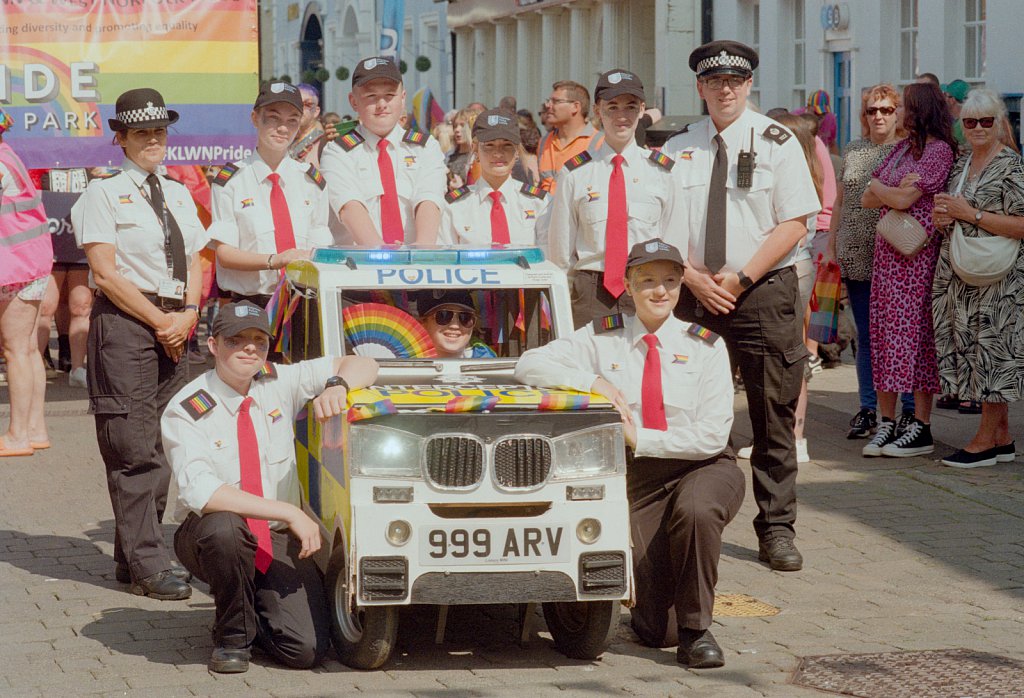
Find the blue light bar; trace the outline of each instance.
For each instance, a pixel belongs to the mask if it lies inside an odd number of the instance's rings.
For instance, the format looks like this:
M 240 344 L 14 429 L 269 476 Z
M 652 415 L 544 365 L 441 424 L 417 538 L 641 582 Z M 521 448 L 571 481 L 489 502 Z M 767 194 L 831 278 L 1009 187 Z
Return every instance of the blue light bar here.
M 406 247 L 383 248 L 347 247 L 315 248 L 312 261 L 322 264 L 335 264 L 342 265 L 350 263 L 357 266 L 402 265 L 502 265 L 519 264 L 521 259 L 530 265 L 545 261 L 544 251 L 536 247 L 514 247 L 472 248 L 458 247 L 421 249 Z

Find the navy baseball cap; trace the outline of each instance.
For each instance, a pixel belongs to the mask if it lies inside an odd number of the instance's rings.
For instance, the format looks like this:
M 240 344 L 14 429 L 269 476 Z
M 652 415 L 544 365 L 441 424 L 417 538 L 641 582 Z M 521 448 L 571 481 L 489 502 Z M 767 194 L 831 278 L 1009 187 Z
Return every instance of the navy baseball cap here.
M 213 324 L 212 331 L 212 336 L 236 336 L 246 329 L 257 329 L 272 337 L 267 311 L 249 301 L 238 301 L 221 307 Z

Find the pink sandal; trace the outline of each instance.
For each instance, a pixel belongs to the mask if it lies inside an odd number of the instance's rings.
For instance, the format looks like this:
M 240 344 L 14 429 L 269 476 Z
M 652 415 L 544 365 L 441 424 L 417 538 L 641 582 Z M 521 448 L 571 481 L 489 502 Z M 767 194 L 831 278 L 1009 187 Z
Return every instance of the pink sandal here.
M 8 449 L 2 438 L 0 438 L 0 457 L 30 456 L 34 454 L 34 450 L 31 446 L 21 449 Z

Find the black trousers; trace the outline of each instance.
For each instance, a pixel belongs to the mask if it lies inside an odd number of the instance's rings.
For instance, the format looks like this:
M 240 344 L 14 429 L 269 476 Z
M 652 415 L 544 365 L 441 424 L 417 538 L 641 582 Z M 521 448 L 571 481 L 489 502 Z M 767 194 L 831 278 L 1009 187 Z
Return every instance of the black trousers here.
M 300 544 L 286 532 L 271 531 L 274 558 L 265 574 L 255 570 L 256 539 L 243 517 L 229 512 L 217 512 L 201 516 L 191 513 L 174 534 L 175 550 L 183 565 L 199 579 L 209 584 L 215 603 L 215 621 L 212 632 L 214 644 L 219 647 L 248 648 L 255 643 L 280 662 L 294 668 L 308 668 L 320 663 L 330 644 L 327 603 L 322 578 L 313 558 L 299 559 Z
M 700 324 L 722 336 L 727 346 L 732 364 L 739 368 L 745 387 L 753 436 L 751 463 L 753 474 L 753 491 L 759 509 L 752 525 L 760 538 L 775 536 L 795 537 L 797 468 L 794 437 L 795 407 L 799 395 L 807 353 L 802 338 L 802 315 L 797 315 L 799 292 L 796 272 L 791 266 L 768 274 L 740 296 L 735 309 L 727 315 L 712 315 L 683 285 L 675 313 L 681 319 Z
M 731 449 L 703 462 L 649 458 L 634 459 L 627 468 L 627 489 L 629 502 L 634 574 L 636 586 L 636 604 L 631 610 L 632 626 L 642 641 L 649 646 L 664 647 L 678 645 L 678 628 L 705 629 L 711 625 L 723 530 L 738 512 L 745 494 L 745 482 Z
M 163 451 L 159 420 L 170 399 L 187 381 L 186 362 L 175 363 L 166 354 L 152 328 L 121 310 L 103 295 L 98 295 L 92 309 L 87 347 L 90 412 L 94 415 L 98 446 L 105 465 L 107 481 L 115 522 L 114 558 L 117 565 L 127 565 L 133 579 L 141 579 L 170 568 L 170 561 L 161 526 L 171 473 Z
M 571 300 L 574 325 L 574 329 L 579 329 L 597 319 L 618 313 L 632 314 L 636 311 L 632 298 L 624 292 L 616 300 L 603 285 L 604 272 L 586 271 L 577 271 L 573 277 L 571 283 Z

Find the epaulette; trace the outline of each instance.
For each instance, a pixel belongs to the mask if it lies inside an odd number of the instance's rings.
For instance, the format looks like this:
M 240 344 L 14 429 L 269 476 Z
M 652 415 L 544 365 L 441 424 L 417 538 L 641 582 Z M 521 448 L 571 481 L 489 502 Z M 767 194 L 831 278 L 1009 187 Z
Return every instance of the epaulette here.
M 326 186 L 326 182 L 322 174 L 314 164 L 310 164 L 308 169 L 306 171 L 307 176 L 322 190 L 324 190 Z
M 429 137 L 429 134 L 414 128 L 410 128 L 405 131 L 401 141 L 408 143 L 422 146 L 426 143 Z
M 720 335 L 702 326 L 695 323 L 691 323 L 689 328 L 688 333 L 704 341 L 710 345 L 712 345 L 719 339 Z
M 336 145 L 337 144 L 347 153 L 365 141 L 365 139 L 358 131 L 354 129 L 342 135 L 338 136 L 335 140 Z
M 213 397 L 205 389 L 199 389 L 180 403 L 187 413 L 196 421 L 205 414 L 211 411 L 217 404 Z
M 254 379 L 258 380 L 277 377 L 277 372 L 275 364 L 269 361 L 266 361 L 259 371 L 254 375 Z
M 584 151 L 573 157 L 567 160 L 564 166 L 567 171 L 572 171 L 585 164 L 592 161 L 593 157 L 589 151 Z
M 459 188 L 451 191 L 445 195 L 445 199 L 448 203 L 452 203 L 464 197 L 471 190 L 469 186 L 463 186 Z
M 673 137 L 681 134 L 688 133 L 690 124 L 686 124 L 682 129 L 672 133 L 666 138 L 666 142 Z
M 212 181 L 214 185 L 224 186 L 239 170 L 239 166 L 233 163 L 227 163 L 222 165 Z
M 593 321 L 593 327 L 596 334 L 601 334 L 624 327 L 624 318 L 623 314 L 620 313 L 599 318 Z
M 652 162 L 670 172 L 675 165 L 675 161 L 660 151 L 652 151 L 649 158 Z
M 547 196 L 547 192 L 538 186 L 524 183 L 520 190 L 523 194 L 542 200 Z
M 761 135 L 765 138 L 781 145 L 791 138 L 792 134 L 780 125 L 769 125 Z

